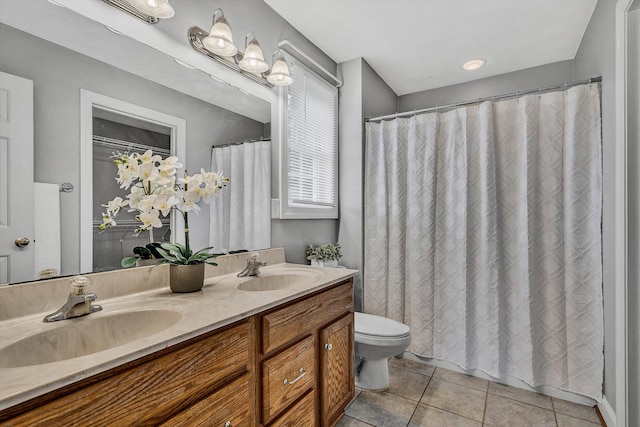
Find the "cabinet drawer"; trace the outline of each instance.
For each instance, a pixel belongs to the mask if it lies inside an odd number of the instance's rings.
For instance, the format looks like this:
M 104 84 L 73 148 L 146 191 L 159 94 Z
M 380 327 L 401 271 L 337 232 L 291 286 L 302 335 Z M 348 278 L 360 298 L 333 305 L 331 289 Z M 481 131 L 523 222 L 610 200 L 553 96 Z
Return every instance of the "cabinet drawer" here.
M 131 425 L 156 424 L 165 420 L 199 399 L 208 395 L 213 386 L 233 375 L 247 372 L 249 360 L 249 323 L 245 322 L 227 330 L 207 337 L 127 370 L 120 372 L 101 381 L 47 403 L 7 421 L 12 426 L 46 425 L 50 426 L 83 425 Z
M 311 391 L 295 405 L 273 423 L 270 427 L 308 427 L 316 425 L 315 402 L 315 392 Z
M 266 424 L 271 419 L 308 390 L 314 386 L 315 382 L 315 341 L 313 335 L 309 337 L 267 360 L 263 362 L 262 378 L 263 408 L 263 417 Z
M 262 317 L 262 329 L 263 333 L 262 352 L 266 353 L 310 332 L 345 313 L 353 310 L 352 283 L 349 282 L 304 300 L 274 311 Z
M 220 389 L 210 396 L 202 400 L 188 409 L 174 417 L 161 425 L 166 427 L 183 426 L 187 427 L 198 426 L 203 426 L 238 427 L 251 425 L 250 394 L 249 374 L 246 374 L 236 380 Z

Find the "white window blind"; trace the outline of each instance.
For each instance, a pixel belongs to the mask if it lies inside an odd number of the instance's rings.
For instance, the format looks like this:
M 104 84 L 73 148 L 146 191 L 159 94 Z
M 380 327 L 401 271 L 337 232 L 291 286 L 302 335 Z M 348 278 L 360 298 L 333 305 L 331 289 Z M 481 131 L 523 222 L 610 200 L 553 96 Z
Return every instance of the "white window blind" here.
M 290 70 L 295 83 L 288 87 L 287 150 L 287 198 L 290 207 L 316 210 L 311 216 L 335 217 L 337 212 L 337 112 L 338 90 L 297 62 Z M 327 211 L 326 216 L 319 213 L 323 210 Z

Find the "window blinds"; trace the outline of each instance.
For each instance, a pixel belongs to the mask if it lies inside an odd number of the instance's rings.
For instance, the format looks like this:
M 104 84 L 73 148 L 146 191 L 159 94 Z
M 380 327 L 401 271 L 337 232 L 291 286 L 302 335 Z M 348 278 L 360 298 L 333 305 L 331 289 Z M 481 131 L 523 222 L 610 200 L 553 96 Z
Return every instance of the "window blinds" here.
M 326 82 L 297 62 L 291 71 L 294 82 L 288 89 L 288 197 L 290 205 L 305 207 L 335 207 L 337 202 L 337 183 L 336 179 L 337 165 L 337 113 L 338 89 Z

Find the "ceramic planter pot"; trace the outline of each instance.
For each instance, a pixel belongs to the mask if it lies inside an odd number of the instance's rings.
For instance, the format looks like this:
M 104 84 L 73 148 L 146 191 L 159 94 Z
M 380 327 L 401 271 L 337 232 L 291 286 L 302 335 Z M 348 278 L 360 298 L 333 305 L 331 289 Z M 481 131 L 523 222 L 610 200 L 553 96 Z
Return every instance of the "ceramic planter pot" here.
M 205 268 L 205 263 L 200 264 L 184 265 L 178 265 L 170 264 L 170 287 L 173 292 L 180 293 L 186 293 L 199 291 L 203 287 Z

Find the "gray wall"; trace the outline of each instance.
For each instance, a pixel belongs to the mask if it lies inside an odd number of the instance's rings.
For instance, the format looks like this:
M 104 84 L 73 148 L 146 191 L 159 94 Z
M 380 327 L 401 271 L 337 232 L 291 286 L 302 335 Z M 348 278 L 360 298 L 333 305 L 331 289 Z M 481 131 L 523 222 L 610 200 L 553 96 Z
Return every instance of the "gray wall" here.
M 574 61 L 575 79 L 582 79 L 602 75 L 602 121 L 603 153 L 603 279 L 605 340 L 604 345 L 605 364 L 604 383 L 604 393 L 609 403 L 615 408 L 615 291 L 615 209 L 615 87 L 615 0 L 599 0 Z
M 5 72 L 34 80 L 34 116 L 35 124 L 34 149 L 35 181 L 54 183 L 71 182 L 75 187 L 75 191 L 61 195 L 62 274 L 73 274 L 79 271 L 80 137 L 80 92 L 81 88 L 173 115 L 187 120 L 187 153 L 186 163 L 190 170 L 210 169 L 210 145 L 262 136 L 263 124 L 169 89 L 7 26 L 0 24 L 0 38 L 2 46 L 0 57 L 0 69 Z M 199 216 L 191 215 L 190 222 L 195 232 L 191 233 L 194 247 L 204 247 L 208 245 L 209 225 L 209 214 L 208 205 L 202 205 L 203 209 Z
M 355 310 L 362 310 L 363 297 L 362 272 L 364 267 L 363 238 L 363 203 L 364 117 L 394 113 L 397 107 L 397 96 L 362 57 L 338 64 L 344 85 L 341 89 L 339 106 L 340 116 L 339 142 L 340 172 L 340 206 L 339 239 L 344 255 L 341 264 L 361 271 L 354 281 Z
M 628 103 L 627 107 L 628 153 L 628 239 L 628 258 L 629 262 L 628 279 L 628 344 L 629 382 L 628 386 L 629 406 L 629 425 L 640 425 L 640 280 L 640 263 L 636 262 L 640 259 L 640 109 L 640 0 L 635 0 L 634 5 L 634 11 L 628 15 L 628 46 L 627 67 Z
M 400 96 L 398 101 L 399 111 L 403 112 L 451 104 L 480 98 L 493 96 L 531 89 L 556 85 L 573 79 L 573 60 L 567 60 L 504 74 L 445 87 Z

